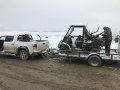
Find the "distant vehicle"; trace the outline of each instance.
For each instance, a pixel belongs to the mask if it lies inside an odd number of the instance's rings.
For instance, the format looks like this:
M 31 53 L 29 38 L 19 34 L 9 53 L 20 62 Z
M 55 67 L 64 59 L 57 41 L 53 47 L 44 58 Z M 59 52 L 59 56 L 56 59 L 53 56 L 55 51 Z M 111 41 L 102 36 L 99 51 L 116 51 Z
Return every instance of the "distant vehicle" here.
M 85 25 L 71 25 L 68 31 L 64 37 L 63 40 L 61 40 L 58 46 L 59 49 L 62 50 L 70 50 L 74 49 L 73 50 L 78 48 L 79 49 L 83 50 L 84 51 L 99 52 L 101 48 L 102 47 L 103 47 L 105 42 L 103 37 L 99 37 L 99 35 L 103 34 L 101 33 L 96 35 L 92 35 L 97 32 L 99 31 L 97 30 L 96 32 L 92 33 L 88 32 L 88 30 L 87 30 Z
M 19 56 L 20 59 L 25 60 L 26 60 L 31 56 L 42 54 L 45 50 L 49 48 L 49 41 L 45 40 L 41 40 L 40 36 L 36 36 L 39 37 L 39 40 L 33 40 L 33 38 L 31 34 L 22 34 L 20 35 L 5 35 L 0 37 L 0 50 L 1 54 L 9 54 Z

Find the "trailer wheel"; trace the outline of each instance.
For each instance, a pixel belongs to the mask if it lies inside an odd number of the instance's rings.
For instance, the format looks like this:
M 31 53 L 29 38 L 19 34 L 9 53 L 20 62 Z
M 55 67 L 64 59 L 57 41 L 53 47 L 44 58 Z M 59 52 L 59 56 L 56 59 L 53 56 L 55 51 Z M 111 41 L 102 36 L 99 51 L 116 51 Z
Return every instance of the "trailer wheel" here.
M 20 50 L 19 52 L 19 56 L 21 60 L 27 60 L 29 58 L 29 54 L 28 53 L 26 50 Z
M 88 64 L 94 67 L 101 66 L 102 62 L 102 60 L 99 56 L 95 55 L 93 55 L 89 57 L 88 60 Z

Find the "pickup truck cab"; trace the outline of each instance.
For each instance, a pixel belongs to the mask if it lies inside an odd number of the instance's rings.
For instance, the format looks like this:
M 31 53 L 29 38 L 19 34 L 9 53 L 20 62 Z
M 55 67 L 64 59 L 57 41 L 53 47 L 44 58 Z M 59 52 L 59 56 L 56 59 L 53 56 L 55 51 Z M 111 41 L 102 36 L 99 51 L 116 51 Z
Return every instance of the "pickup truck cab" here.
M 41 40 L 40 36 L 38 35 L 35 36 L 39 37 L 39 40 L 33 40 L 33 38 L 31 34 L 22 34 L 20 35 L 4 35 L 0 37 L 0 52 L 2 52 L 4 54 L 10 54 L 14 55 L 13 54 L 17 56 L 19 56 L 19 58 L 23 60 L 27 60 L 29 57 L 33 55 L 33 56 L 36 55 L 41 54 L 46 51 L 49 47 L 49 41 L 45 40 Z

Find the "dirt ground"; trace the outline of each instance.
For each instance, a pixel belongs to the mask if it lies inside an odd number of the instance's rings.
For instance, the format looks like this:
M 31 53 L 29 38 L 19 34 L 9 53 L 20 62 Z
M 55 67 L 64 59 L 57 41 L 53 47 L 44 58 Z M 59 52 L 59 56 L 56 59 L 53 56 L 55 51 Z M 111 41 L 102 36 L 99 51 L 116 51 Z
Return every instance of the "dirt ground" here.
M 43 58 L 37 58 L 25 61 L 19 60 L 19 59 L 12 56 L 0 56 L 0 90 L 120 90 L 120 65 L 119 63 L 115 64 L 111 63 L 104 63 L 104 65 L 100 67 L 93 67 L 89 66 L 86 62 L 77 60 L 72 60 L 71 62 L 67 61 L 58 61 L 57 59 Z

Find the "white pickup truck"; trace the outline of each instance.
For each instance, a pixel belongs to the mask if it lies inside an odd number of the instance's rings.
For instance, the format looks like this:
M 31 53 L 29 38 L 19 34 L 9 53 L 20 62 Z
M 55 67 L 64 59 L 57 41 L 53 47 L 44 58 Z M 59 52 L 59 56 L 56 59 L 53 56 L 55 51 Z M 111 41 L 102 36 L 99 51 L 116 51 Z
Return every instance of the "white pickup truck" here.
M 36 55 L 42 54 L 46 50 L 49 48 L 49 41 L 45 40 L 41 40 L 40 36 L 38 34 L 39 40 L 33 40 L 33 39 L 32 35 L 28 34 L 22 34 L 20 35 L 6 35 L 0 36 L 0 52 L 3 54 L 10 54 L 14 55 L 19 56 L 19 58 L 23 60 L 27 60 L 29 57 L 33 55 L 33 56 Z

